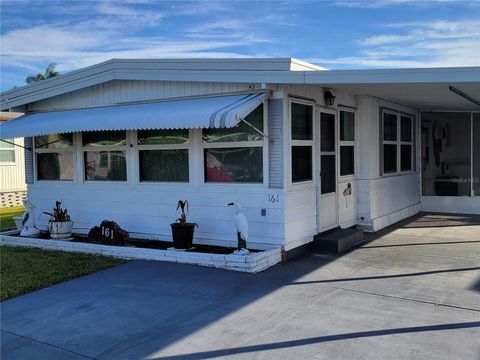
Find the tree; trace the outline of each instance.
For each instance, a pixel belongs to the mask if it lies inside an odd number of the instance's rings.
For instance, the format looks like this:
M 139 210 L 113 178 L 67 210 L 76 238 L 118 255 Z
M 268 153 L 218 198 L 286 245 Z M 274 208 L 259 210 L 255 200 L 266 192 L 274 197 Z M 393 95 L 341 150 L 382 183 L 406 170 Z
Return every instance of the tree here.
M 48 65 L 44 73 L 39 73 L 35 75 L 28 75 L 25 81 L 29 84 L 33 82 L 37 82 L 46 79 L 58 76 L 61 74 L 55 69 L 56 64 L 52 64 L 54 63 Z

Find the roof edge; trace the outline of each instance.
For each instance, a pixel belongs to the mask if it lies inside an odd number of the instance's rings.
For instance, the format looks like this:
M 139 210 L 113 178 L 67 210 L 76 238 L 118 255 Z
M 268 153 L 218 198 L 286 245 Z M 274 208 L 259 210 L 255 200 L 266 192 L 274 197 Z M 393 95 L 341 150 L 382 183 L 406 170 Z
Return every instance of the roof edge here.
M 66 93 L 113 80 L 195 81 L 218 82 L 306 84 L 316 85 L 390 83 L 401 83 L 480 82 L 480 67 L 409 68 L 397 69 L 332 70 L 327 70 L 310 63 L 294 58 L 222 58 L 220 59 L 111 59 L 101 63 L 70 72 L 59 76 L 10 90 L 0 94 L 0 109 L 5 110 Z

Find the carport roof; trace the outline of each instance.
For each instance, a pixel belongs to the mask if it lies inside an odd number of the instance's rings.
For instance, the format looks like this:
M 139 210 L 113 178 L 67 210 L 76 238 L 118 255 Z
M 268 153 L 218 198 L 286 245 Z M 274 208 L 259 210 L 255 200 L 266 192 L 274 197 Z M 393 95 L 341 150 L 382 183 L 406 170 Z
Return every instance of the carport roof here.
M 333 88 L 347 91 L 356 95 L 372 96 L 408 106 L 415 109 L 424 111 L 431 110 L 448 110 L 471 111 L 480 111 L 480 107 L 469 101 L 457 94 L 449 90 L 450 85 L 454 87 L 480 102 L 480 82 L 474 83 L 445 82 L 443 83 L 394 83 L 372 84 L 354 84 L 326 85 Z
M 474 98 L 480 100 L 480 67 L 428 68 L 403 69 L 345 70 L 325 70 L 312 64 L 290 58 L 267 58 L 265 59 L 222 59 L 144 60 L 140 59 L 130 60 L 114 59 L 66 74 L 5 92 L 0 95 L 0 106 L 1 110 L 14 108 L 55 96 L 113 80 L 150 80 L 183 81 L 226 82 L 261 84 L 299 84 L 316 85 L 346 91 L 356 95 L 372 96 L 406 105 L 419 110 L 443 109 L 456 110 L 478 110 L 479 107 L 449 90 L 451 85 Z

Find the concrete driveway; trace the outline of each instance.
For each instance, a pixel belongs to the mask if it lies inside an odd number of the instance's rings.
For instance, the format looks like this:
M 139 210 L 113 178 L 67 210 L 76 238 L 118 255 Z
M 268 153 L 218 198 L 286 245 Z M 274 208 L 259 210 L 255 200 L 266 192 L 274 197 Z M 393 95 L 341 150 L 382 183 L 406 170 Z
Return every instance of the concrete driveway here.
M 342 256 L 333 256 L 318 253 L 277 266 L 257 275 L 251 275 L 186 265 L 135 261 L 1 303 L 1 359 L 210 359 L 214 358 L 243 359 L 469 359 L 479 360 L 480 353 L 480 217 L 422 214 L 372 236 L 369 243 Z

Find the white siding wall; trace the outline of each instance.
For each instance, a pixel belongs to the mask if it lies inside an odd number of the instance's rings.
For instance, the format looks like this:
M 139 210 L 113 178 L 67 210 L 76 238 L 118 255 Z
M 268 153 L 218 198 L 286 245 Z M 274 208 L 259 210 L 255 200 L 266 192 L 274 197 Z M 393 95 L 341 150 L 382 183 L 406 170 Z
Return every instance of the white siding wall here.
M 28 184 L 32 184 L 34 181 L 34 170 L 33 149 L 33 138 L 31 137 L 26 137 L 28 138 L 24 138 L 24 142 L 27 149 L 24 149 L 25 157 L 24 155 L 25 165 L 24 172 L 25 170 L 25 182 Z
M 358 133 L 359 146 L 361 155 L 359 162 L 359 190 L 358 223 L 368 230 L 376 231 L 414 214 L 420 210 L 420 197 L 419 148 L 419 130 L 418 115 L 415 110 L 396 104 L 373 98 L 359 98 L 359 110 L 362 126 Z M 381 106 L 387 108 L 401 112 L 416 115 L 416 157 L 417 171 L 403 174 L 379 176 L 380 165 L 380 155 L 379 150 L 381 141 L 379 132 L 380 110 Z
M 357 224 L 358 206 L 358 195 L 359 187 L 357 179 L 347 179 L 345 180 L 339 180 L 338 185 L 338 191 L 337 195 L 339 218 L 339 226 L 343 228 L 347 228 L 353 226 Z M 344 196 L 343 192 L 347 187 L 348 183 L 351 183 L 352 195 L 350 196 Z M 355 162 L 358 157 L 355 153 Z
M 283 119 L 284 115 L 283 110 L 283 98 L 271 99 L 268 103 L 268 131 L 270 139 L 269 140 L 269 179 L 270 187 L 275 188 L 283 188 L 284 164 L 284 153 L 283 128 Z
M 317 234 L 317 213 L 316 190 L 315 183 L 297 188 L 288 190 L 285 194 L 285 249 L 289 250 L 312 241 L 313 240 L 313 236 Z
M 29 103 L 28 111 L 47 111 L 95 106 L 109 105 L 117 103 L 183 97 L 244 91 L 251 90 L 254 86 L 250 84 L 230 83 L 185 82 L 167 81 L 141 81 L 115 80 L 90 87 L 30 104 Z
M 242 204 L 250 226 L 249 246 L 256 248 L 265 248 L 284 245 L 284 205 L 283 190 L 276 185 L 276 189 L 269 189 L 268 165 L 264 166 L 265 184 L 203 184 L 203 152 L 201 144 L 201 132 L 194 129 L 192 137 L 191 158 L 191 182 L 187 184 L 152 183 L 148 184 L 138 182 L 137 156 L 138 152 L 135 145 L 127 150 L 129 168 L 128 182 L 124 183 L 83 182 L 83 164 L 77 164 L 75 182 L 37 181 L 29 186 L 29 197 L 37 206 L 36 217 L 41 228 L 45 228 L 48 220 L 48 216 L 39 214 L 43 211 L 50 211 L 57 199 L 62 201 L 64 207 L 68 208 L 74 222 L 74 231 L 84 233 L 105 219 L 113 220 L 135 237 L 169 240 L 171 236 L 170 224 L 180 215 L 176 209 L 178 200 L 188 199 L 190 206 L 189 221 L 198 223 L 199 227 L 195 231 L 195 242 L 236 246 L 236 232 L 233 222 L 233 208 L 226 207 L 227 203 L 237 200 Z M 246 84 L 228 84 L 195 82 L 189 83 L 154 81 L 114 81 L 32 104 L 29 109 L 48 111 L 58 109 L 75 108 L 88 106 L 109 105 L 120 102 L 124 102 L 233 92 L 249 90 L 253 86 Z M 77 146 L 77 163 L 82 161 L 81 149 Z M 264 164 L 268 163 L 268 156 L 264 156 Z M 262 209 L 266 209 L 266 216 L 262 216 Z M 264 154 L 268 154 L 268 142 Z
M 319 120 L 319 114 L 324 106 L 323 88 L 317 86 L 283 85 L 279 89 L 284 93 L 284 118 L 285 166 L 284 183 L 286 184 L 285 191 L 285 231 L 286 243 L 285 248 L 288 250 L 312 241 L 314 235 L 318 233 L 317 214 L 318 216 L 317 201 L 318 197 L 317 190 L 319 167 L 319 160 L 314 147 L 314 166 L 313 170 L 314 180 L 306 183 L 291 184 L 291 133 L 289 115 L 289 99 L 303 99 L 310 100 L 314 105 L 314 134 L 318 134 Z M 357 216 L 357 186 L 355 177 L 339 179 L 338 191 L 339 225 L 346 227 L 355 225 Z M 353 95 L 338 91 L 333 91 L 336 97 L 335 108 L 338 122 L 338 104 L 350 107 L 356 107 L 356 100 Z M 352 185 L 352 196 L 347 197 L 347 206 L 345 206 L 345 197 L 341 194 L 349 181 Z M 358 163 L 357 143 L 355 153 L 355 162 Z M 356 126 L 361 126 L 356 114 Z
M 208 184 L 199 186 L 189 185 L 106 183 L 84 183 L 80 181 L 73 183 L 44 181 L 29 185 L 29 197 L 37 206 L 36 212 L 37 221 L 41 228 L 46 228 L 48 216 L 39 214 L 43 211 L 50 211 L 57 199 L 62 201 L 63 206 L 68 208 L 74 222 L 74 232 L 87 233 L 89 229 L 106 219 L 115 221 L 123 228 L 130 232 L 132 236 L 137 237 L 167 240 L 171 238 L 170 224 L 179 216 L 176 209 L 178 199 L 188 199 L 190 206 L 189 221 L 198 223 L 199 227 L 195 231 L 195 241 L 203 243 L 230 245 L 236 245 L 236 231 L 232 221 L 234 209 L 225 205 L 229 202 L 237 200 L 245 207 L 243 211 L 249 220 L 250 233 L 249 244 L 254 248 L 265 248 L 282 245 L 284 236 L 283 209 L 283 194 L 258 186 L 234 185 L 230 184 L 218 185 Z M 270 193 L 279 195 L 279 201 L 273 204 L 267 200 Z M 261 216 L 261 208 L 267 210 L 266 217 Z
M 312 241 L 312 237 L 318 232 L 317 207 L 318 158 L 314 148 L 314 180 L 308 183 L 291 184 L 291 174 L 289 98 L 306 98 L 315 104 L 314 117 L 315 127 L 319 126 L 319 113 L 324 106 L 323 89 L 317 86 L 301 85 L 280 85 L 273 98 L 282 100 L 283 111 L 276 108 L 276 118 L 283 116 L 282 125 L 274 128 L 267 126 L 267 130 L 277 130 L 274 136 L 282 136 L 283 160 L 274 162 L 283 168 L 283 182 L 275 177 L 274 184 L 269 181 L 268 155 L 270 150 L 267 143 L 264 160 L 265 164 L 265 183 L 257 185 L 215 184 L 204 184 L 202 180 L 202 153 L 200 132 L 195 130 L 195 142 L 191 150 L 194 154 L 195 170 L 191 175 L 194 180 L 188 184 L 140 184 L 130 168 L 129 182 L 125 183 L 87 183 L 83 182 L 82 165 L 77 166 L 76 180 L 72 182 L 39 182 L 29 185 L 29 197 L 38 205 L 37 218 L 41 228 L 46 226 L 48 218 L 38 214 L 50 210 L 56 199 L 61 200 L 71 213 L 75 224 L 75 230 L 84 233 L 105 219 L 114 220 L 136 237 L 170 239 L 170 224 L 178 215 L 175 210 L 178 199 L 187 199 L 191 205 L 189 220 L 200 225 L 196 232 L 196 242 L 235 245 L 236 233 L 232 222 L 233 210 L 224 205 L 236 199 L 242 204 L 250 223 L 250 243 L 252 247 L 261 248 L 284 245 L 286 250 Z M 336 104 L 359 108 L 356 112 L 355 177 L 339 178 L 337 195 L 338 199 L 339 225 L 345 227 L 359 223 L 377 230 L 416 212 L 419 206 L 419 173 L 379 178 L 379 105 L 412 113 L 411 110 L 375 99 L 363 98 L 357 103 L 357 98 L 350 94 L 334 91 L 337 98 Z M 28 108 L 45 111 L 90 106 L 107 105 L 122 102 L 245 91 L 255 86 L 247 84 L 229 84 L 194 82 L 188 83 L 157 81 L 114 81 L 32 104 Z M 352 184 L 352 196 L 345 198 L 342 193 L 348 182 Z M 137 157 L 135 147 L 128 149 L 129 156 Z M 266 216 L 261 215 L 262 209 L 266 209 Z M 83 157 L 78 152 L 77 162 Z M 128 163 L 134 167 L 137 160 Z

